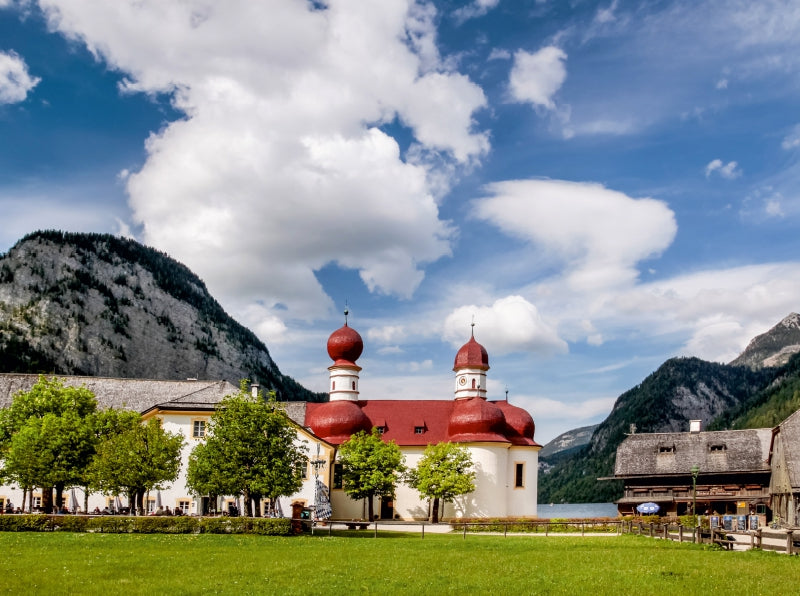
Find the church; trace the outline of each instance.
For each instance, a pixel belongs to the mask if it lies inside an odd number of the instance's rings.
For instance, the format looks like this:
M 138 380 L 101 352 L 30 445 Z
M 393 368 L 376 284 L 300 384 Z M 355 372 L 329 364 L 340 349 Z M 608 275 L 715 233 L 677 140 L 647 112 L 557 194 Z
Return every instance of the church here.
M 294 502 L 313 507 L 321 484 L 329 495 L 332 519 L 362 519 L 367 517 L 367 502 L 351 500 L 342 489 L 340 468 L 336 461 L 339 446 L 359 431 L 376 428 L 385 440 L 393 440 L 403 453 L 407 467 L 415 467 L 427 445 L 442 442 L 457 443 L 470 451 L 476 475 L 475 491 L 444 505 L 442 520 L 466 517 L 536 517 L 537 509 L 538 444 L 534 439 L 535 425 L 530 413 L 505 401 L 487 400 L 488 352 L 472 337 L 457 351 L 454 362 L 455 384 L 452 399 L 432 400 L 398 400 L 360 399 L 358 359 L 364 348 L 360 334 L 346 323 L 328 338 L 327 351 L 334 363 L 328 368 L 330 402 L 285 402 L 285 409 L 308 456 L 301 489 L 296 494 L 281 498 L 277 508 L 288 515 Z M 62 378 L 67 386 L 85 386 L 95 393 L 99 408 L 112 407 L 140 411 L 145 419 L 158 416 L 167 431 L 181 433 L 185 438 L 180 476 L 171 486 L 148 496 L 147 511 L 162 507 L 176 508 L 189 515 L 228 510 L 238 503 L 238 496 L 228 496 L 211 503 L 207 497 L 192 495 L 184 483 L 188 458 L 195 445 L 205 439 L 206 428 L 217 404 L 226 396 L 239 390 L 231 382 L 194 380 L 168 381 L 70 376 Z M 401 482 L 393 500 L 375 500 L 374 509 L 380 519 L 423 520 L 430 516 L 430 502 Z M 0 407 L 7 407 L 17 392 L 30 390 L 38 375 L 0 374 Z M 0 505 L 22 506 L 22 492 L 17 486 L 0 485 Z M 88 498 L 88 510 L 119 507 L 119 496 L 92 494 Z M 83 491 L 77 487 L 66 492 L 68 509 L 85 507 Z M 34 508 L 42 497 L 33 492 Z
M 358 388 L 360 368 L 356 362 L 364 349 L 361 335 L 346 324 L 329 336 L 327 347 L 331 359 L 328 403 L 307 403 L 304 426 L 335 449 L 358 431 L 370 431 L 374 426 L 386 441 L 392 440 L 399 446 L 408 467 L 415 467 L 427 445 L 443 442 L 457 443 L 470 450 L 476 474 L 476 490 L 446 505 L 442 518 L 477 517 L 535 517 L 537 513 L 538 452 L 542 447 L 534 441 L 534 421 L 528 412 L 507 402 L 487 400 L 487 375 L 489 360 L 486 349 L 475 340 L 474 335 L 458 350 L 454 360 L 455 383 L 453 400 L 361 400 Z M 428 518 L 430 504 L 409 487 L 401 484 L 393 501 L 374 504 L 381 517 L 409 520 Z M 328 478 L 334 518 L 365 518 L 366 503 L 350 500 L 341 489 L 335 463 L 332 473 Z

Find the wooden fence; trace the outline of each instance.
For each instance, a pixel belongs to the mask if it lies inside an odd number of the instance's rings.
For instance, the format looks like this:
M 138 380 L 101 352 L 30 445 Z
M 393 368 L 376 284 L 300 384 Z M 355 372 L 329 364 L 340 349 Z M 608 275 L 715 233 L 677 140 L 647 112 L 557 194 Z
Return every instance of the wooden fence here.
M 324 524 L 319 522 L 313 523 L 308 520 L 300 520 L 294 519 L 294 523 L 301 522 L 305 530 L 314 534 L 325 533 L 332 534 L 334 530 L 370 530 L 377 538 L 379 530 L 395 531 L 401 527 L 404 531 L 419 532 L 424 539 L 426 529 L 446 527 L 462 534 L 465 539 L 467 534 L 488 533 L 508 535 L 510 533 L 514 534 L 527 533 L 550 535 L 568 534 L 572 535 L 601 534 L 620 534 L 623 521 L 617 520 L 588 519 L 583 520 L 479 521 L 452 521 L 435 526 L 426 522 L 384 522 L 377 520 L 373 522 L 358 520 L 327 520 Z
M 789 554 L 800 554 L 800 531 L 795 531 L 791 529 L 783 530 L 776 530 L 764 528 L 748 531 L 732 531 L 719 528 L 705 529 L 698 527 L 690 528 L 678 525 L 624 521 L 621 526 L 621 533 L 629 533 L 682 542 L 689 542 L 719 545 L 727 549 L 747 550 L 755 548 Z

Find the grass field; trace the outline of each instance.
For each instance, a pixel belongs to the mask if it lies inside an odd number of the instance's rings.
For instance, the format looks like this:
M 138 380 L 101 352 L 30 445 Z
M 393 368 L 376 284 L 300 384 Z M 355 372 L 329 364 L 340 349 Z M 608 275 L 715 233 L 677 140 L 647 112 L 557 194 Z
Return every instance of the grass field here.
M 0 533 L 0 592 L 18 594 L 189 594 L 212 593 L 235 594 L 508 594 L 796 594 L 800 588 L 800 558 L 757 551 L 725 552 L 696 545 L 674 543 L 637 536 L 552 537 L 468 535 L 465 541 L 460 535 L 414 535 L 383 533 L 375 540 L 371 533 L 349 532 L 345 535 L 286 538 L 239 535 L 130 535 L 50 533 Z

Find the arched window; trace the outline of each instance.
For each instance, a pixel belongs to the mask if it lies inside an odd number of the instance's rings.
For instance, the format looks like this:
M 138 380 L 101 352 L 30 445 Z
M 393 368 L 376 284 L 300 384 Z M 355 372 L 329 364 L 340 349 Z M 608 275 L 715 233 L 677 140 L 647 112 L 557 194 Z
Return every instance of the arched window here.
M 356 384 L 354 380 L 352 383 L 352 390 L 356 391 L 355 390 L 356 388 Z
M 332 390 L 335 390 L 335 381 L 332 381 Z
M 473 389 L 476 388 L 476 381 L 473 377 L 472 382 L 472 387 Z

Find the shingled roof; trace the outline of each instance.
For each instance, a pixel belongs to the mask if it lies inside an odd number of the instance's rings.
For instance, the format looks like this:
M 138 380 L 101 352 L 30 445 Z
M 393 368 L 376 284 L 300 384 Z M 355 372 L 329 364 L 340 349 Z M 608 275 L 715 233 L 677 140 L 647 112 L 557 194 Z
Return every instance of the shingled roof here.
M 215 380 L 183 380 L 179 381 L 113 378 L 82 376 L 70 376 L 54 375 L 64 381 L 65 386 L 85 387 L 94 393 L 100 408 L 115 408 L 144 412 L 158 405 L 169 405 L 176 409 L 210 409 L 227 395 L 238 392 L 238 388 L 227 381 Z M 29 391 L 38 380 L 39 375 L 27 374 L 0 374 L 0 408 L 9 407 L 15 394 L 21 391 Z
M 690 475 L 692 466 L 697 465 L 703 474 L 747 472 L 769 472 L 768 456 L 772 430 L 768 429 L 750 429 L 745 430 L 673 433 L 646 433 L 629 435 L 618 447 L 616 457 L 615 476 L 619 478 L 626 477 L 662 475 Z

